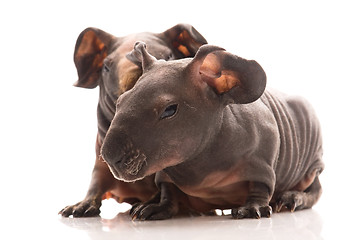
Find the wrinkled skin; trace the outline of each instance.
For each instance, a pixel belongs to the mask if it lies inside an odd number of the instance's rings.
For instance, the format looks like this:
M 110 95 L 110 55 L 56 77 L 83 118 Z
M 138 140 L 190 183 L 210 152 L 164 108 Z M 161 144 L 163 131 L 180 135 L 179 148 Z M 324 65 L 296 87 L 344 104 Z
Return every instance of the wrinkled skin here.
M 321 190 L 318 175 L 323 171 L 322 154 L 322 143 L 319 123 L 310 105 L 302 98 L 287 96 L 273 90 L 266 90 L 266 76 L 262 68 L 257 62 L 244 59 L 229 53 L 221 48 L 209 45 L 202 46 L 194 58 L 169 61 L 158 60 L 147 51 L 145 43 L 138 42 L 127 58 L 143 68 L 143 74 L 132 89 L 118 98 L 115 116 L 107 133 L 100 154 L 108 164 L 114 176 L 123 181 L 138 181 L 156 173 L 156 183 L 161 192 L 156 197 L 132 209 L 133 218 L 142 220 L 170 218 L 177 213 L 180 205 L 185 205 L 199 212 L 205 212 L 215 209 L 232 209 L 233 218 L 251 218 L 270 217 L 272 213 L 272 203 L 277 211 L 287 208 L 292 211 L 311 207 L 320 198 Z
M 111 197 L 115 199 L 119 202 L 126 202 L 132 204 L 147 201 L 159 191 L 154 182 L 154 175 L 150 175 L 134 183 L 130 183 L 115 179 L 100 154 L 100 149 L 103 143 L 105 135 L 115 114 L 115 104 L 120 96 L 132 88 L 142 73 L 142 68 L 126 58 L 126 54 L 132 51 L 134 43 L 139 40 L 146 42 L 149 46 L 149 51 L 158 59 L 168 60 L 194 56 L 200 46 L 207 43 L 201 34 L 190 25 L 184 24 L 179 24 L 161 33 L 142 33 L 134 34 L 123 37 L 116 37 L 99 29 L 93 28 L 87 28 L 80 34 L 76 43 L 74 54 L 74 60 L 78 73 L 79 79 L 74 85 L 78 87 L 89 88 L 94 88 L 98 85 L 100 90 L 98 109 L 97 107 L 98 127 L 98 133 L 96 139 L 96 159 L 91 181 L 86 197 L 77 204 L 68 206 L 63 209 L 58 213 L 63 216 L 86 217 L 95 216 L 99 214 L 102 199 Z

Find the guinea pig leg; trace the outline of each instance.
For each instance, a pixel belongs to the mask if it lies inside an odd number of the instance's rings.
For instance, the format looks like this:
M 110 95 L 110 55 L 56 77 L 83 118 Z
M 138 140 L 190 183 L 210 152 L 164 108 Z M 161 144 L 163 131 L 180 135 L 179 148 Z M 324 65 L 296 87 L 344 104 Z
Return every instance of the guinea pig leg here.
M 318 177 L 316 177 L 311 185 L 304 191 L 287 191 L 281 194 L 278 198 L 276 202 L 276 212 L 280 212 L 284 206 L 292 212 L 296 210 L 298 210 L 310 208 L 317 202 L 320 197 L 322 193 L 322 188 Z
M 107 165 L 100 156 L 100 143 L 97 139 L 96 146 L 96 152 L 97 156 L 93 170 L 91 182 L 87 193 L 85 198 L 81 201 L 76 204 L 67 206 L 58 213 L 64 217 L 68 217 L 73 215 L 73 217 L 88 217 L 99 216 L 100 212 L 101 203 L 104 195 L 107 191 L 111 190 L 113 186 L 116 181 L 112 175 Z
M 238 208 L 232 208 L 232 214 L 233 218 L 239 219 L 246 218 L 256 218 L 258 219 L 262 217 L 270 217 L 272 213 L 272 209 L 269 205 L 270 194 L 269 193 L 269 188 L 265 184 L 258 182 L 249 182 L 249 193 L 245 205 Z
M 179 209 L 178 202 L 178 196 L 181 192 L 174 184 L 165 182 L 160 184 L 160 193 L 155 195 L 154 198 L 143 204 L 139 205 L 132 210 L 131 215 L 133 219 L 140 220 L 159 220 L 168 219 L 177 214 Z
M 131 209 L 130 209 L 129 213 L 132 217 L 134 220 L 137 216 L 137 213 L 141 211 L 141 209 L 145 207 L 146 205 L 155 204 L 159 203 L 160 201 L 161 193 L 159 190 L 151 199 L 143 203 L 141 202 L 137 202 L 133 204 Z

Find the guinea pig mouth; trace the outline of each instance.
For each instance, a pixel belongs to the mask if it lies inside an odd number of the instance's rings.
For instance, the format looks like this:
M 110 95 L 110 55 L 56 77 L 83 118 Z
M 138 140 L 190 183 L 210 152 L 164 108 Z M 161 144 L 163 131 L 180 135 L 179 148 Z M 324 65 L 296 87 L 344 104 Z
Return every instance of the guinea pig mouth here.
M 126 149 L 129 151 L 125 151 L 123 155 L 119 158 L 119 160 L 112 164 L 110 164 L 110 167 L 114 176 L 118 179 L 125 181 L 134 181 L 139 180 L 143 178 L 143 176 L 138 176 L 138 175 L 145 165 L 147 165 L 147 159 L 145 154 L 141 153 L 139 149 L 134 150 L 130 150 Z
M 138 180 L 144 178 L 144 172 L 146 172 L 147 158 L 146 154 L 133 144 L 133 142 L 129 136 L 123 132 L 119 131 L 109 131 L 105 138 L 100 152 L 101 156 L 105 161 L 108 165 L 112 173 L 115 178 L 123 181 L 130 182 Z
M 142 168 L 143 166 L 147 164 L 146 157 L 145 155 L 138 150 L 134 151 L 131 151 L 130 155 L 126 154 L 120 162 L 121 165 L 122 163 L 124 167 L 125 165 L 125 170 L 129 175 L 133 175 L 133 176 L 137 175 Z

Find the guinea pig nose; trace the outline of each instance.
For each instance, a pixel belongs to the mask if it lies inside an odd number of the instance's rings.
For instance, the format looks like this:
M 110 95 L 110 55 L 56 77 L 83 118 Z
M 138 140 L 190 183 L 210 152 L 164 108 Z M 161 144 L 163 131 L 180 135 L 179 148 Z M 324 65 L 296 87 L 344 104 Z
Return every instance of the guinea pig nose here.
M 125 154 L 125 149 L 127 148 L 131 148 L 132 143 L 131 142 L 129 137 L 125 133 L 120 131 L 110 130 L 106 135 L 104 139 L 103 144 L 101 148 L 101 152 L 100 152 L 103 159 L 109 164 L 115 163 L 121 160 Z

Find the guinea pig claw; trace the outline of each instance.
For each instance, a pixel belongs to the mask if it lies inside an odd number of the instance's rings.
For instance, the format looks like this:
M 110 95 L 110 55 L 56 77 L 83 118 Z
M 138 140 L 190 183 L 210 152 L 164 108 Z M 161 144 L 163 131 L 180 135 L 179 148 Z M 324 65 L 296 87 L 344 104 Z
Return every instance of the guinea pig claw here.
M 283 207 L 284 206 L 283 202 L 279 201 L 276 205 L 276 212 L 279 213 Z

